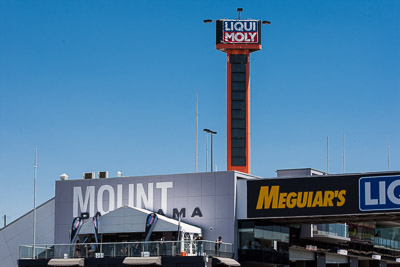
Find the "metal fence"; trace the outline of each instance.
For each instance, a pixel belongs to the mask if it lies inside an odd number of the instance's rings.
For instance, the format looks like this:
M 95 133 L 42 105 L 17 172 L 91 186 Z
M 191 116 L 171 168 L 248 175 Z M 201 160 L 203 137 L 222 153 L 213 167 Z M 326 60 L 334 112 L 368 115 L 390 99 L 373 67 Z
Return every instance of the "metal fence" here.
M 375 246 L 379 246 L 391 249 L 400 249 L 400 242 L 395 240 L 391 240 L 378 237 L 375 237 L 374 240 L 374 244 Z
M 313 232 L 319 234 L 324 234 L 329 235 L 338 236 L 346 238 L 349 238 L 349 234 L 348 227 L 346 224 L 315 224 L 314 227 Z
M 228 243 L 218 243 L 210 241 L 200 240 L 196 241 L 160 241 L 138 242 L 95 243 L 61 244 L 37 245 L 21 245 L 19 248 L 19 259 L 36 259 L 69 258 L 95 258 L 118 257 L 138 257 L 161 256 L 216 256 L 229 258 L 233 258 L 234 253 L 232 244 Z

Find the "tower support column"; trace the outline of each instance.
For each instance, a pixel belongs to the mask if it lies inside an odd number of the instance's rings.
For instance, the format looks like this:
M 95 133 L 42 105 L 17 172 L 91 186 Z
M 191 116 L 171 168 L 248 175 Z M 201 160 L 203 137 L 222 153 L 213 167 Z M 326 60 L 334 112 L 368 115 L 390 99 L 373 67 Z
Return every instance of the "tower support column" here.
M 226 51 L 227 55 L 227 170 L 234 170 L 246 173 L 250 173 L 250 66 L 250 51 L 245 49 L 230 49 Z

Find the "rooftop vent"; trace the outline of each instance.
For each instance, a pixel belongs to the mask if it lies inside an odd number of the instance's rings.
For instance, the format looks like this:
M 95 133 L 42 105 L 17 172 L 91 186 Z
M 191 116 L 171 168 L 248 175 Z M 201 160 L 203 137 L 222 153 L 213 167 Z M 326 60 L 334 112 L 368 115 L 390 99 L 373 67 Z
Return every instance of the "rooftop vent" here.
M 95 173 L 93 172 L 89 173 L 83 173 L 83 179 L 94 179 L 95 177 Z
M 60 179 L 64 181 L 64 180 L 68 180 L 68 176 L 69 177 L 66 173 L 64 173 L 60 175 Z
M 99 172 L 98 173 L 98 178 L 108 178 L 108 171 L 101 171 Z

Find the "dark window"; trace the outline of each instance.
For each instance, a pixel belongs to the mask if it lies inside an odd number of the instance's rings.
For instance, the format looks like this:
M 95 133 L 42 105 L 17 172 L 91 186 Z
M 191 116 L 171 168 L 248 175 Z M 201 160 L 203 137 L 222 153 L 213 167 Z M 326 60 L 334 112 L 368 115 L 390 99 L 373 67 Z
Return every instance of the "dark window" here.
M 241 139 L 237 138 L 232 138 L 231 141 L 232 147 L 246 147 L 246 139 L 242 138 Z
M 243 118 L 242 120 L 238 119 L 232 119 L 232 129 L 237 128 L 245 129 L 246 127 L 246 122 Z
M 254 222 L 252 221 L 238 221 L 239 227 L 239 229 L 248 228 L 253 228 L 254 226 Z
M 231 64 L 231 71 L 234 72 L 240 72 L 245 73 L 246 71 L 246 65 L 244 64 Z
M 292 266 L 289 261 L 289 237 L 292 238 L 289 234 L 289 228 L 284 226 L 273 227 L 275 226 L 265 227 L 265 222 L 254 222 L 250 221 L 244 222 L 239 221 L 238 233 L 239 241 L 239 249 L 238 257 L 240 262 L 251 262 L 268 263 L 268 265 L 281 266 L 288 265 Z
M 246 158 L 244 157 L 232 157 L 232 166 L 245 166 L 246 164 Z
M 232 73 L 231 77 L 231 81 L 233 82 L 240 81 L 245 82 L 246 80 L 246 74 L 244 73 Z
M 233 54 L 235 55 L 230 55 L 230 63 L 235 64 L 235 63 L 238 64 L 246 64 L 247 62 L 247 55 L 243 54 Z
M 232 100 L 245 100 L 246 98 L 246 96 L 245 92 L 236 92 L 232 91 Z
M 246 149 L 244 148 L 234 148 L 236 147 L 232 148 L 232 157 L 241 157 L 245 158 L 246 154 Z
M 247 137 L 245 135 L 245 129 L 232 129 L 232 138 L 243 138 Z
M 232 81 L 231 85 L 232 91 L 246 91 L 246 85 L 245 81 Z
M 231 107 L 232 109 L 245 110 L 246 106 L 245 101 L 232 101 L 232 105 Z
M 245 119 L 245 110 L 232 110 L 232 119 Z

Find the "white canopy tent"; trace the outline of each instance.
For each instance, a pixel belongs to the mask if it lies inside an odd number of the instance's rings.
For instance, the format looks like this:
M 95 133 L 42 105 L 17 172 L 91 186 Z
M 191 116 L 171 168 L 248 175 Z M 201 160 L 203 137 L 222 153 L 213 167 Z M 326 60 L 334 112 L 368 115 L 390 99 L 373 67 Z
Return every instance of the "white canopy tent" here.
M 98 218 L 99 224 L 98 233 L 101 234 L 124 233 L 144 233 L 146 228 L 146 222 L 147 216 L 153 212 L 143 209 L 127 206 L 123 206 Z M 157 214 L 158 220 L 154 228 L 153 232 L 178 232 L 178 220 L 172 219 L 165 216 Z M 193 236 L 196 234 L 201 234 L 201 228 L 181 222 L 180 225 L 180 229 L 182 234 L 180 239 L 189 239 L 193 240 Z M 92 217 L 91 219 L 83 224 L 79 234 L 81 235 L 88 234 L 94 234 L 94 230 L 92 221 Z

